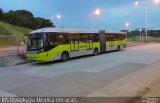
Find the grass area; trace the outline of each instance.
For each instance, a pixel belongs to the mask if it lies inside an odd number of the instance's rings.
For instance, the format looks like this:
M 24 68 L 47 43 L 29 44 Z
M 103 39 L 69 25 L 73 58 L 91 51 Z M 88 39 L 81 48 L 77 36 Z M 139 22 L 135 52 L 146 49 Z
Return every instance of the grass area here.
M 20 27 L 13 25 L 0 21 L 0 36 L 7 36 L 5 37 L 0 37 L 0 47 L 5 46 L 11 46 L 16 45 L 17 41 L 16 43 L 17 40 L 16 37 L 12 37 L 14 36 L 18 36 L 21 42 L 23 39 L 23 35 L 28 33 L 32 31 L 31 29 L 27 29 L 27 28 Z
M 140 40 L 139 36 L 129 36 L 128 38 L 128 42 L 140 41 Z
M 15 37 L 0 37 L 0 47 L 14 46 L 17 44 L 17 38 Z
M 139 42 L 140 40 L 140 36 L 129 36 L 128 38 L 128 42 Z M 160 37 L 147 36 L 148 40 L 148 42 L 160 42 Z M 142 36 L 141 38 L 141 42 L 145 42 L 146 40 L 146 36 Z

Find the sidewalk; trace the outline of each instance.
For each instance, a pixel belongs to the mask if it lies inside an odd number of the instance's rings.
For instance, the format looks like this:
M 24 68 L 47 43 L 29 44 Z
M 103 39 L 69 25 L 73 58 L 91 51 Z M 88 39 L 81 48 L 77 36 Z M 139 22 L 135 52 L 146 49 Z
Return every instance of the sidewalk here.
M 147 45 L 149 43 L 141 42 L 128 42 L 127 47 L 130 47 L 143 45 Z
M 17 47 L 7 47 L 3 48 L 0 48 L 0 57 L 2 57 L 12 55 L 17 55 L 18 53 Z
M 143 45 L 152 44 L 154 44 L 158 42 L 147 42 L 149 43 L 143 42 L 128 42 L 127 47 L 139 46 Z
M 18 48 L 15 46 L 11 47 L 6 47 L 0 48 L 0 68 L 3 67 L 10 66 L 25 62 L 26 61 L 22 59 L 21 56 L 18 55 L 23 55 L 24 54 L 26 49 L 25 50 L 25 46 L 21 46 Z

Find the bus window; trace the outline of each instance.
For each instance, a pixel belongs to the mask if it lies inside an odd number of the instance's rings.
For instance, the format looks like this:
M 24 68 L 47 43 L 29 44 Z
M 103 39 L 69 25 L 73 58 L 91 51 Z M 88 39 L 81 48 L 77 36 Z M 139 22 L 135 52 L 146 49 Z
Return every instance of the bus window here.
M 121 39 L 118 38 L 120 38 L 119 34 L 114 35 L 116 36 L 116 39 L 117 41 Z
M 99 40 L 98 34 L 93 34 L 93 42 L 98 42 Z
M 111 33 L 110 36 L 109 41 L 113 41 L 113 35 Z
M 56 36 L 56 34 L 54 33 L 46 33 L 45 36 L 45 41 L 44 39 L 45 45 L 45 50 L 47 51 L 53 48 L 57 45 Z
M 86 38 L 87 42 L 93 42 L 93 35 L 91 34 L 86 34 Z
M 125 40 L 127 37 L 127 35 L 126 34 L 122 34 L 122 38 L 124 39 L 121 40 Z
M 126 35 L 124 34 L 119 34 L 120 41 L 121 40 L 125 40 L 126 39 Z
M 73 36 L 71 35 L 70 34 L 69 41 L 72 45 L 74 42 Z
M 110 34 L 106 34 L 106 41 L 112 41 L 112 35 Z
M 86 43 L 86 35 L 84 34 L 79 34 L 79 43 Z
M 122 40 L 123 40 L 123 34 L 119 34 L 119 39 Z
M 70 34 L 66 34 L 64 35 L 65 37 L 65 43 L 68 44 L 70 43 L 69 40 L 70 42 L 69 35 Z
M 114 41 L 118 41 L 119 39 L 119 35 L 117 34 L 112 34 L 112 40 Z
M 57 43 L 60 44 L 65 44 L 69 43 L 69 39 L 67 34 L 63 33 L 59 33 L 61 34 L 57 34 Z
M 69 36 L 69 40 L 71 44 L 74 43 L 78 43 L 78 39 L 77 34 L 70 34 Z

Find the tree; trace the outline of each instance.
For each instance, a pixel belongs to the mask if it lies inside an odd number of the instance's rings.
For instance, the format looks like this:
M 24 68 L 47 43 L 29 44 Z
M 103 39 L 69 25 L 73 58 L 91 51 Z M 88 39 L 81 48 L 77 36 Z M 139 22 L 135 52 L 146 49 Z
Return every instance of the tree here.
M 33 18 L 33 14 L 30 12 L 26 10 L 18 10 L 14 12 L 20 15 L 29 17 Z
M 36 28 L 34 29 L 37 29 L 47 27 L 54 27 L 53 23 L 48 19 L 40 18 L 41 17 L 36 17 L 35 20 L 35 22 L 34 22 L 36 26 L 35 25 Z
M 54 26 L 52 22 L 48 19 L 46 19 L 38 17 L 35 18 L 31 12 L 24 10 L 19 10 L 15 11 L 11 10 L 9 12 L 5 13 L 4 14 L 4 21 L 9 23 L 15 25 L 22 27 L 33 29 L 37 29 L 47 27 L 52 27 Z
M 10 10 L 7 14 L 6 12 L 4 17 L 5 19 L 8 23 L 22 27 L 31 28 L 32 29 L 33 15 L 31 12 L 24 10 L 20 10 L 14 11 Z
M 0 20 L 4 19 L 3 18 L 3 15 L 4 13 L 2 9 L 0 7 Z

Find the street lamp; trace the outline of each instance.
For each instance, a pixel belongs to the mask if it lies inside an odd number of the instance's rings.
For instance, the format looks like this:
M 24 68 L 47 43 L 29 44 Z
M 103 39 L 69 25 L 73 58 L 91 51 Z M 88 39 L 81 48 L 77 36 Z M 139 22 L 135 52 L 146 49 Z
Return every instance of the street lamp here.
M 159 4 L 160 2 L 160 0 L 154 0 L 155 3 Z
M 142 40 L 142 30 L 144 30 L 140 28 L 139 30 L 140 34 L 140 43 Z
M 146 1 L 145 10 L 145 23 L 146 27 L 144 28 L 146 28 L 145 33 L 146 31 L 146 42 L 148 42 L 148 3 L 150 0 L 148 1 Z M 152 0 L 154 2 L 157 4 L 160 3 L 160 0 Z M 139 4 L 139 2 L 137 1 L 134 3 L 137 7 Z
M 96 9 L 94 14 L 98 16 L 100 15 L 100 10 L 98 9 Z
M 92 31 L 93 29 L 93 24 L 94 26 L 93 20 L 94 15 L 95 16 L 99 16 L 101 12 L 100 9 L 96 9 L 92 15 Z
M 139 2 L 137 0 L 134 4 L 137 6 L 138 4 L 139 6 Z
M 57 20 L 61 19 L 61 15 L 58 14 L 54 17 L 52 17 L 50 18 L 55 20 L 55 27 L 56 25 Z
M 131 32 L 130 23 L 131 22 L 126 22 L 125 25 L 126 29 L 130 30 L 128 31 Z
M 124 25 L 126 29 L 127 33 L 126 31 L 127 35 L 127 40 L 128 38 L 128 33 L 129 35 L 131 31 L 130 28 L 130 22 L 126 22 Z M 128 30 L 128 31 L 127 32 L 127 30 Z
M 130 28 L 130 22 L 127 22 L 123 25 L 125 25 L 126 30 L 128 30 L 129 35 L 131 31 Z
M 129 21 L 128 23 L 127 21 L 125 24 L 125 27 L 129 27 L 130 25 Z
M 57 16 L 56 14 L 56 19 L 60 19 L 61 17 L 62 16 L 58 14 Z

